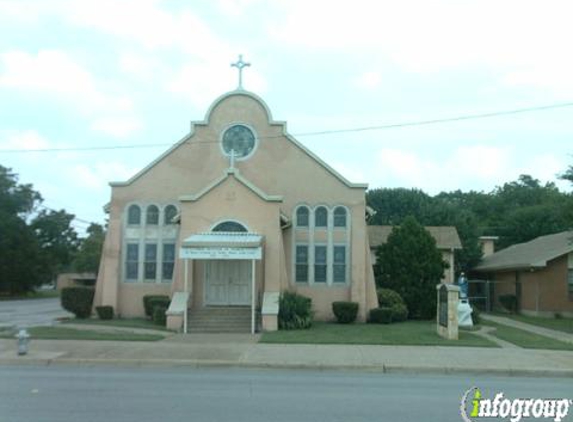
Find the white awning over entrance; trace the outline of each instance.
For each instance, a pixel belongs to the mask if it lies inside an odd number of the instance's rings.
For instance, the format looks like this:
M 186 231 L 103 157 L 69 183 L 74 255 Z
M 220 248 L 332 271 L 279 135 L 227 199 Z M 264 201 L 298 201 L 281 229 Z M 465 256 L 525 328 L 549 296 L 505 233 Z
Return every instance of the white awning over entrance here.
M 243 232 L 206 232 L 192 235 L 183 241 L 179 253 L 179 259 L 214 260 L 258 260 L 262 259 L 262 248 L 263 236 L 255 233 Z

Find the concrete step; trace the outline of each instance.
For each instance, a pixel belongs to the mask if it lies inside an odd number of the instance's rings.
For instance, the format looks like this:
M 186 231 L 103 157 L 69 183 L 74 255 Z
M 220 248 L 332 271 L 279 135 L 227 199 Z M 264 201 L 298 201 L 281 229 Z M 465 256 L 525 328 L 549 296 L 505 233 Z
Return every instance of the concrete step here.
M 215 333 L 234 332 L 250 332 L 251 326 L 251 311 L 250 307 L 204 307 L 206 308 L 190 309 L 188 316 L 188 332 L 199 333 L 207 333 L 211 332 Z M 256 319 L 256 325 L 259 327 L 260 317 L 257 312 Z

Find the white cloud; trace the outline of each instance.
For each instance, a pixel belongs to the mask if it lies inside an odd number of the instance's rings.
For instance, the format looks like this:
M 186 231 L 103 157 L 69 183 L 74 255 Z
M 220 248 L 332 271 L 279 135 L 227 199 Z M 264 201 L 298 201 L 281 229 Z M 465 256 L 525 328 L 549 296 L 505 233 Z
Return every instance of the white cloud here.
M 136 170 L 127 166 L 120 162 L 97 162 L 92 164 L 78 164 L 71 167 L 69 171 L 70 179 L 76 186 L 94 190 L 107 190 L 109 181 L 127 180 L 136 173 Z
M 87 114 L 102 110 L 123 112 L 132 109 L 131 101 L 125 96 L 108 95 L 99 90 L 92 74 L 76 62 L 66 52 L 59 50 L 41 50 L 36 55 L 21 51 L 10 51 L 0 55 L 0 61 L 3 69 L 0 75 L 0 87 L 20 90 L 51 95 L 59 99 L 70 103 Z
M 370 90 L 378 88 L 380 86 L 382 79 L 380 72 L 371 71 L 367 71 L 359 75 L 352 80 L 353 85 L 361 89 Z
M 0 135 L 0 147 L 3 149 L 15 149 L 30 150 L 45 149 L 51 146 L 48 140 L 37 132 L 33 130 L 27 130 L 23 131 L 7 131 Z
M 405 187 L 419 188 L 431 194 L 463 188 L 465 190 L 490 190 L 497 186 L 515 179 L 523 172 L 543 181 L 554 180 L 557 172 L 564 167 L 562 162 L 551 154 L 524 162 L 517 162 L 517 155 L 513 149 L 508 147 L 495 147 L 483 145 L 459 146 L 440 157 L 432 156 L 415 151 L 392 148 L 387 148 L 380 151 L 374 166 L 376 173 L 371 175 L 372 187 L 382 186 Z
M 561 93 L 564 87 L 573 94 L 573 88 L 570 76 L 573 71 L 573 57 L 563 52 L 570 51 L 570 41 L 573 37 L 573 27 L 570 23 L 570 17 L 573 13 L 573 3 L 566 1 L 504 1 L 484 0 L 477 2 L 461 2 L 449 0 L 431 1 L 381 1 L 359 0 L 348 2 L 289 0 L 280 3 L 283 20 L 268 27 L 269 34 L 278 42 L 307 50 L 328 50 L 339 54 L 364 52 L 375 59 L 388 58 L 411 72 L 431 72 L 459 67 L 474 68 L 480 66 L 494 71 L 501 81 L 532 84 Z
M 116 116 L 112 117 L 104 117 L 96 119 L 89 128 L 117 138 L 127 138 L 142 129 L 143 123 L 138 119 L 134 117 L 125 117 Z

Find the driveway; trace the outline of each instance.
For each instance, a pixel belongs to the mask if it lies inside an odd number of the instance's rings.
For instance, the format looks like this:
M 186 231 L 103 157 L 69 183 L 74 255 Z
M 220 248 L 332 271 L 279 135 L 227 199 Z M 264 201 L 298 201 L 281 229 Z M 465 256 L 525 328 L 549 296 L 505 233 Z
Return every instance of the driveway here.
M 73 314 L 69 313 L 60 307 L 60 298 L 47 298 L 45 299 L 13 300 L 0 301 L 0 327 L 26 327 L 42 325 L 53 325 L 58 318 L 67 317 L 73 317 Z

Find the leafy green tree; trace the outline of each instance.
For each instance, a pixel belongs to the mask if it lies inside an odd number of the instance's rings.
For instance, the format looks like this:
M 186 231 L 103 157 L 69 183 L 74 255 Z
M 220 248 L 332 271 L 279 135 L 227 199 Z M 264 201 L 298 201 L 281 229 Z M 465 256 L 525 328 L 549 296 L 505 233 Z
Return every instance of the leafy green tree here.
M 99 224 L 91 223 L 87 230 L 87 237 L 81 239 L 78 251 L 73 262 L 73 267 L 75 271 L 80 272 L 98 273 L 100 260 L 104 241 L 105 239 L 105 231 L 103 226 Z
M 44 282 L 49 282 L 54 280 L 58 273 L 69 269 L 78 247 L 79 242 L 76 231 L 71 224 L 75 216 L 62 210 L 57 211 L 51 210 L 42 210 L 32 221 L 31 226 L 35 233 L 38 240 L 41 251 L 40 259 L 43 265 L 44 270 L 43 272 Z
M 11 294 L 18 294 L 33 290 L 34 286 L 41 284 L 42 267 L 38 259 L 40 249 L 35 234 L 26 221 L 36 206 L 41 200 L 40 194 L 32 189 L 31 185 L 18 183 L 18 178 L 10 169 L 0 165 L 0 292 Z
M 375 272 L 378 287 L 389 288 L 399 293 L 406 302 L 411 318 L 430 319 L 435 317 L 436 309 L 436 285 L 440 282 L 447 265 L 443 260 L 441 252 L 437 249 L 435 240 L 413 216 L 404 219 L 400 226 L 394 228 L 388 238 L 387 242 L 379 247 L 377 253 L 377 262 Z
M 562 180 L 566 180 L 572 183 L 573 185 L 573 165 L 570 165 L 568 169 L 563 173 L 558 177 Z
M 368 191 L 366 195 L 366 200 L 369 206 L 375 210 L 376 214 L 369 220 L 369 224 L 374 225 L 398 225 L 408 216 L 414 216 L 424 225 L 429 212 L 433 205 L 431 197 L 422 191 L 417 189 L 393 188 L 381 188 Z

